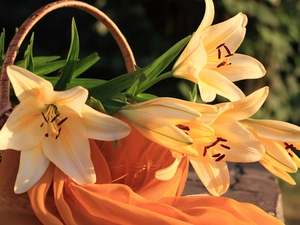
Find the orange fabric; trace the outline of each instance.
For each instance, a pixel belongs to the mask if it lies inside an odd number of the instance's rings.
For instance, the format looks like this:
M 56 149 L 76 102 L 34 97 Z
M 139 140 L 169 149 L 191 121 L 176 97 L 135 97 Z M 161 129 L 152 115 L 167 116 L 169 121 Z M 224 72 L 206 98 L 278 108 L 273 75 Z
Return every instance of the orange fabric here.
M 29 207 L 25 214 L 16 208 L 8 213 L 0 212 L 0 218 L 5 214 L 5 224 L 20 224 L 27 225 L 44 224 L 48 225 L 77 224 L 86 224 L 93 225 L 106 224 L 110 225 L 117 224 L 174 224 L 178 225 L 195 224 L 227 224 L 282 224 L 280 221 L 264 212 L 256 206 L 221 197 L 201 196 L 180 196 L 185 182 L 188 170 L 188 163 L 186 157 L 182 160 L 175 177 L 169 181 L 158 181 L 154 176 L 155 171 L 171 164 L 173 159 L 169 151 L 145 138 L 134 129 L 128 137 L 118 141 L 116 149 L 113 142 L 90 141 L 92 161 L 95 167 L 97 178 L 96 184 L 78 185 L 63 173 L 55 166 L 51 164 L 43 176 L 34 187 L 29 190 L 28 194 L 34 214 Z M 0 188 L 3 181 L 12 193 L 14 203 L 18 203 L 21 195 L 15 195 L 12 190 L 18 166 L 13 167 L 10 178 L 3 176 L 3 167 L 10 170 L 5 163 L 0 169 Z M 11 157 L 12 164 L 18 162 L 18 154 Z M 2 200 L 1 204 L 8 204 Z

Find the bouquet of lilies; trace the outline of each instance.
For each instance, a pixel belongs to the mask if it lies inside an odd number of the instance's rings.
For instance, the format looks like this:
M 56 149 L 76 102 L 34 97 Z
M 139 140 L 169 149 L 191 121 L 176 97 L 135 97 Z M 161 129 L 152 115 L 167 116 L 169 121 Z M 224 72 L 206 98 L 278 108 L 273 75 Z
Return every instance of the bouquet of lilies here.
M 230 178 L 226 162 L 237 162 L 242 163 L 259 162 L 273 174 L 291 184 L 296 184 L 288 173 L 295 173 L 300 165 L 300 161 L 294 151 L 300 148 L 300 127 L 286 122 L 251 118 L 260 108 L 268 96 L 269 87 L 264 87 L 246 96 L 233 81 L 262 78 L 266 72 L 263 65 L 253 57 L 236 53 L 246 34 L 247 16 L 241 13 L 221 23 L 212 25 L 214 17 L 214 5 L 212 0 L 205 0 L 206 8 L 204 17 L 196 31 L 191 35 L 181 40 L 146 67 L 138 67 L 126 39 L 112 21 L 98 9 L 83 2 L 65 0 L 50 3 L 35 12 L 21 25 L 4 55 L 4 31 L 0 38 L 0 57 L 2 65 L 0 103 L 1 120 L 0 145 L 2 152 L 2 161 L 0 165 L 0 222 L 6 224 L 214 224 L 283 224 L 279 220 L 253 205 L 221 197 L 229 188 Z M 72 23 L 72 38 L 67 60 L 60 60 L 55 57 L 33 57 L 33 35 L 24 56 L 24 60 L 14 63 L 17 52 L 24 38 L 34 24 L 46 14 L 61 7 L 74 7 L 86 11 L 106 25 L 120 47 L 128 72 L 111 80 L 92 79 L 78 77 L 100 59 L 95 53 L 79 61 L 79 39 L 74 19 Z M 195 84 L 190 91 L 188 100 L 166 97 L 158 97 L 146 92 L 153 84 L 171 77 L 188 80 Z M 181 196 L 187 178 L 189 162 L 211 195 Z M 227 101 L 212 105 L 217 95 L 224 97 Z M 59 76 L 47 75 L 59 69 Z

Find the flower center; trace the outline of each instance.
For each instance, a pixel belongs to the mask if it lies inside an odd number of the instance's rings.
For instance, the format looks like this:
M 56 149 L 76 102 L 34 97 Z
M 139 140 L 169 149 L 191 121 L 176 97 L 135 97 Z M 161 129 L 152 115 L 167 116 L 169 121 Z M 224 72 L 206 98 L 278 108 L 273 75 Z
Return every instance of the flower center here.
M 41 114 L 42 114 L 44 121 L 44 122 L 41 123 L 40 127 L 43 127 L 44 123 L 45 122 L 46 122 L 47 126 L 47 132 L 45 133 L 45 137 L 49 137 L 49 135 L 56 138 L 54 139 L 57 139 L 58 138 L 61 132 L 61 128 L 60 126 L 69 118 L 67 117 L 61 119 L 60 114 L 56 105 L 52 104 L 47 104 L 44 110 Z
M 230 150 L 230 147 L 229 146 L 222 143 L 223 142 L 227 142 L 227 140 L 221 137 L 217 137 L 217 138 L 213 143 L 209 145 L 204 147 L 203 156 L 206 156 L 208 149 L 215 146 L 221 142 L 220 146 L 223 148 L 227 149 L 225 150 Z M 218 162 L 225 158 L 225 154 L 217 153 L 215 153 L 211 156 L 216 159 L 214 160 L 217 162 Z
M 217 65 L 217 68 L 222 67 L 220 66 L 231 65 L 230 60 L 229 62 L 229 57 L 234 55 L 232 54 L 234 53 L 231 53 L 230 49 L 224 44 L 226 43 L 223 43 L 218 46 L 216 48 L 218 52 L 218 59 L 221 59 L 222 57 L 222 53 L 221 48 L 225 48 L 224 49 L 227 54 L 223 57 L 225 57 L 222 62 Z

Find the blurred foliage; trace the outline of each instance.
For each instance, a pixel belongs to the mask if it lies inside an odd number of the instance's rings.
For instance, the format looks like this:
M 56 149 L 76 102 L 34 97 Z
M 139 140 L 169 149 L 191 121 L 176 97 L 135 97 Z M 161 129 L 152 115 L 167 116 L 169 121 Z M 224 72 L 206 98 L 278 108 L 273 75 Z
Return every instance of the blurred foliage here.
M 300 90 L 299 86 L 300 72 L 300 22 L 300 0 L 294 0 L 284 1 L 276 0 L 243 1 L 231 0 L 223 0 L 222 5 L 227 12 L 232 15 L 240 11 L 244 13 L 248 16 L 249 20 L 247 27 L 246 37 L 241 47 L 238 51 L 255 57 L 261 61 L 267 69 L 267 73 L 264 79 L 258 80 L 248 81 L 243 84 L 243 90 L 248 93 L 252 92 L 258 86 L 270 85 L 270 93 L 263 107 L 257 115 L 258 117 L 262 117 L 282 120 L 300 124 Z
M 216 14 L 214 24 L 223 21 L 233 16 L 239 12 L 245 13 L 249 20 L 247 27 L 246 37 L 242 45 L 237 52 L 247 54 L 255 57 L 263 63 L 267 70 L 267 75 L 262 79 L 238 82 L 239 86 L 248 94 L 257 89 L 266 85 L 270 86 L 270 94 L 262 109 L 256 115 L 261 118 L 279 119 L 300 125 L 300 90 L 299 86 L 300 68 L 300 44 L 299 40 L 300 24 L 300 0 L 215 0 Z M 138 65 L 142 67 L 147 65 L 181 39 L 191 34 L 198 26 L 204 14 L 204 0 L 97 0 L 87 0 L 87 2 L 103 10 L 119 27 L 124 34 L 132 48 Z M 102 58 L 95 66 L 84 73 L 85 77 L 109 79 L 126 72 L 123 60 L 118 47 L 103 25 L 86 13 L 79 10 L 67 8 L 55 11 L 46 16 L 34 27 L 35 37 L 34 55 L 60 55 L 65 59 L 68 52 L 71 17 L 75 17 L 77 23 L 81 46 L 80 57 L 84 57 L 93 52 L 97 51 Z M 0 28 L 6 28 L 6 40 L 10 40 L 14 33 L 14 29 L 19 26 L 30 14 L 43 5 L 52 1 L 48 0 L 29 0 L 25 1 L 19 0 L 12 1 L 8 0 L 1 0 L 0 14 Z M 150 91 L 157 95 L 162 95 L 180 97 L 174 86 L 178 81 L 176 78 L 163 81 L 152 87 Z M 30 42 L 28 38 L 25 47 Z

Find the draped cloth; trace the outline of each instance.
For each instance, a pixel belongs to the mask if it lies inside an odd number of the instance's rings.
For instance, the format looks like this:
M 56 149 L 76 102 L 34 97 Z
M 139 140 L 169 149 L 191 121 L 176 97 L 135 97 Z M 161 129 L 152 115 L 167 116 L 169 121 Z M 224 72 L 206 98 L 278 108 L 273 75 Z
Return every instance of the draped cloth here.
M 95 184 L 78 185 L 52 163 L 43 176 L 34 187 L 24 194 L 14 194 L 13 187 L 18 167 L 19 153 L 13 150 L 5 151 L 0 169 L 0 223 L 7 225 L 47 224 L 51 225 L 74 224 L 86 224 L 93 225 L 106 224 L 110 225 L 117 224 L 174 224 L 178 225 L 197 224 L 213 225 L 232 224 L 283 224 L 279 220 L 253 205 L 248 203 L 241 203 L 229 198 L 206 196 L 181 196 L 188 173 L 188 161 L 186 156 L 181 162 L 174 178 L 168 181 L 160 181 L 155 178 L 155 171 L 171 164 L 174 160 L 169 150 L 145 138 L 136 130 L 132 127 L 130 135 L 116 143 L 90 140 L 91 156 L 95 169 L 97 180 Z

